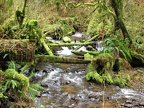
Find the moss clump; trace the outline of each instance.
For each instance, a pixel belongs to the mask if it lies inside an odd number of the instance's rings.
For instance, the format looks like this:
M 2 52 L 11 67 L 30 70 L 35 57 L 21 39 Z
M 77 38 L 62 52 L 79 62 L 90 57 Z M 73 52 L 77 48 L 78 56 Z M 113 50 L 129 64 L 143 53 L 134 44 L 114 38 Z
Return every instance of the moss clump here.
M 93 57 L 93 61 L 91 57 L 92 62 L 89 65 L 88 63 L 87 69 L 86 80 L 93 80 L 97 82 L 97 83 L 101 83 L 105 82 L 109 84 L 113 84 L 117 85 L 121 87 L 128 86 L 130 85 L 130 75 L 123 73 L 122 73 L 119 71 L 119 73 L 115 75 L 112 70 L 114 66 L 115 61 L 115 57 L 114 59 L 111 54 L 107 53 L 102 53 L 104 54 L 100 54 L 94 58 Z M 127 64 L 126 60 L 119 58 L 118 60 L 117 58 L 118 67 L 119 65 L 118 70 L 121 70 L 125 68 L 124 67 L 128 69 L 129 67 L 128 62 Z M 89 56 L 88 54 L 87 56 Z
M 84 55 L 84 60 L 93 60 L 93 55 L 92 55 L 88 53 L 87 53 L 85 54 Z
M 94 73 L 92 77 L 92 79 L 99 83 L 102 83 L 103 81 L 102 75 L 101 77 L 97 72 L 98 71 L 94 71 Z
M 102 77 L 99 75 L 95 69 L 94 65 L 91 63 L 89 65 L 88 63 L 87 69 L 88 73 L 86 75 L 86 80 L 92 80 L 90 79 L 94 80 L 99 83 L 102 83 L 103 81 Z
M 38 25 L 38 21 L 36 20 L 31 20 L 29 21 L 25 24 L 27 28 L 31 29 L 37 27 Z
M 23 74 L 19 74 L 18 72 L 13 69 L 7 69 L 4 74 L 5 78 L 8 79 L 14 80 L 20 83 L 19 87 L 20 91 L 21 89 L 22 95 L 26 96 L 27 90 L 28 92 L 29 82 L 29 78 L 28 78 L 24 75 Z
M 113 56 L 111 54 L 107 53 L 104 53 L 100 54 L 94 58 L 94 61 L 96 66 L 96 70 L 97 70 L 100 75 L 101 73 L 101 75 L 106 73 L 107 72 L 111 72 L 112 69 L 114 64 L 115 58 L 113 58 Z
M 71 41 L 70 37 L 66 36 L 63 36 L 62 40 L 66 43 L 70 43 Z
M 3 93 L 0 93 L 0 98 L 3 98 Z
M 122 73 L 118 73 L 118 74 L 114 76 L 114 84 L 120 86 L 120 87 L 129 86 L 130 82 L 130 78 L 131 80 L 130 75 Z
M 106 73 L 102 75 L 104 81 L 110 84 L 114 84 L 112 83 L 114 82 L 112 76 L 109 72 L 106 72 Z
M 92 61 L 92 63 L 90 63 L 87 67 L 87 72 L 88 72 L 86 76 L 86 79 L 89 80 L 91 79 L 99 83 L 103 83 L 105 81 L 108 83 L 113 84 L 113 82 L 112 75 L 109 73 L 112 69 L 114 62 L 114 58 L 108 53 L 105 53 L 101 54 L 97 55 L 99 56 L 93 57 L 93 56 L 91 57 L 90 54 L 85 54 L 85 59 L 89 58 L 90 56 Z

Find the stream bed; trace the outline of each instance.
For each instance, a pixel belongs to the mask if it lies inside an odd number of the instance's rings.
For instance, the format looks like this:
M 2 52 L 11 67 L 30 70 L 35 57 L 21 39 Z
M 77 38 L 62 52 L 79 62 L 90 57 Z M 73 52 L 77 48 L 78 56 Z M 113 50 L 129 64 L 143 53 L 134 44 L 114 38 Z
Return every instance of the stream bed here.
M 100 85 L 93 82 L 88 82 L 85 77 L 86 73 L 86 64 L 72 64 L 54 63 L 50 63 L 46 62 L 48 63 L 39 63 L 36 68 L 36 71 L 34 77 L 34 82 L 39 83 L 42 87 L 43 85 L 44 89 L 41 94 L 35 97 L 35 103 L 37 108 L 144 108 L 144 87 L 134 88 L 127 87 L 123 88 L 121 88 L 118 86 L 102 84 Z M 85 51 L 88 49 L 87 48 L 83 46 L 79 47 L 78 46 L 74 46 L 73 48 L 66 47 L 62 47 L 61 50 L 56 51 L 56 54 L 60 56 L 64 56 L 75 57 L 75 56 L 71 51 L 71 50 L 76 49 L 80 51 Z M 74 42 L 78 42 L 79 44 L 79 40 L 83 39 L 85 35 L 80 33 L 77 33 L 73 35 L 72 34 L 71 38 Z M 97 41 L 96 44 L 95 49 L 100 52 L 103 48 L 101 42 L 102 41 Z M 55 42 L 51 37 L 46 37 L 51 41 Z M 60 43 L 62 42 L 57 41 L 56 42 Z
M 41 108 L 42 105 L 47 107 L 45 108 L 144 108 L 144 89 L 134 89 L 126 87 L 127 88 L 121 88 L 117 86 L 112 85 L 108 85 L 102 84 L 104 85 L 99 85 L 93 82 L 90 82 L 86 81 L 85 77 L 86 71 L 86 65 L 84 64 L 74 64 L 44 63 L 39 63 L 37 66 L 35 75 L 34 76 L 35 81 L 44 87 L 44 89 L 41 94 L 41 95 L 35 97 L 35 103 L 37 107 L 37 108 Z

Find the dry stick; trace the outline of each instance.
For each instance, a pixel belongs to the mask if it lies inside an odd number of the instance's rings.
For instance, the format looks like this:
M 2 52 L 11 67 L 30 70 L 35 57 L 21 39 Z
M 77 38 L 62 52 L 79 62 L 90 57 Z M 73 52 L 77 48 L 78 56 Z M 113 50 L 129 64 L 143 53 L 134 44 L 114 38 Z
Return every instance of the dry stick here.
M 92 41 L 100 35 L 96 35 L 94 36 L 90 39 L 87 41 L 85 42 L 89 42 Z
M 105 85 L 105 80 L 103 84 L 104 89 L 103 90 L 103 94 L 102 98 L 103 100 L 102 104 L 102 108 L 105 108 L 105 95 L 104 97 L 105 93 L 106 86 Z

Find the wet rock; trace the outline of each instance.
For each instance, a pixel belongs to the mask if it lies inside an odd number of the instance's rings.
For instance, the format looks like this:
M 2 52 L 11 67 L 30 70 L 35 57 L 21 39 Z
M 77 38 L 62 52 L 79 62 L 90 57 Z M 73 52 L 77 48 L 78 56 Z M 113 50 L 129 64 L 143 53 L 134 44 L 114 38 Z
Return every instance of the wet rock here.
M 134 102 L 131 100 L 126 100 L 126 102 L 124 103 L 128 104 L 132 104 Z
M 42 79 L 45 75 L 47 73 L 42 72 L 44 71 L 40 71 L 34 74 L 34 76 L 35 79 Z
M 62 84 L 67 85 L 71 83 L 71 81 L 63 80 L 62 79 Z
M 100 95 L 99 97 L 96 93 L 92 93 L 88 95 L 88 97 L 90 100 L 91 101 L 95 101 L 99 102 L 100 100 Z
M 75 104 L 71 104 L 73 105 L 70 105 L 66 108 L 74 108 Z
M 73 108 L 101 108 L 97 106 L 99 105 L 98 104 L 94 102 L 83 102 L 79 103 L 76 107 Z
M 89 94 L 88 97 L 91 98 L 99 98 L 99 96 L 97 94 L 93 93 L 91 94 Z
M 124 107 L 131 108 L 135 106 L 136 105 L 130 104 L 125 104 Z
M 76 95 L 72 95 L 71 99 L 76 101 L 76 103 L 79 99 Z
M 95 49 L 90 45 L 89 45 L 85 48 L 90 51 L 94 51 Z
M 142 102 L 141 101 L 139 105 L 141 106 L 144 106 L 144 99 Z

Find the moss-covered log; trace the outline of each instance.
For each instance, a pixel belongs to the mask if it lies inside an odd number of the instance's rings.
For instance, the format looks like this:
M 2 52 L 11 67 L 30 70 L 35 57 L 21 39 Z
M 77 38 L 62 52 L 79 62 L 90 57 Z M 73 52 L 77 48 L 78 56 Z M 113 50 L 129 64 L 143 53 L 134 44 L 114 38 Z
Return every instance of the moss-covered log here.
M 44 39 L 43 38 L 40 40 L 48 54 L 51 56 L 53 56 L 53 53 L 47 44 L 46 44 Z
M 68 43 L 56 44 L 48 44 L 48 46 L 55 47 L 68 46 L 82 46 L 94 44 L 96 42 L 87 42 L 83 43 Z
M 100 52 L 96 51 L 84 51 L 72 50 L 71 52 L 77 55 L 81 55 L 84 56 L 84 54 L 89 53 L 87 54 L 95 55 L 95 56 L 100 54 Z
M 88 60 L 78 59 L 79 58 L 65 57 L 56 56 L 44 55 L 35 55 L 35 61 L 36 63 L 41 62 L 51 62 L 64 63 L 68 63 L 81 64 L 86 64 L 92 62 Z
M 35 41 L 27 39 L 20 40 L 14 39 L 1 39 L 0 42 L 0 59 L 1 61 L 5 60 L 9 60 L 24 61 L 32 61 L 35 53 Z

